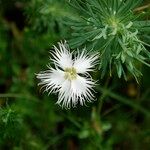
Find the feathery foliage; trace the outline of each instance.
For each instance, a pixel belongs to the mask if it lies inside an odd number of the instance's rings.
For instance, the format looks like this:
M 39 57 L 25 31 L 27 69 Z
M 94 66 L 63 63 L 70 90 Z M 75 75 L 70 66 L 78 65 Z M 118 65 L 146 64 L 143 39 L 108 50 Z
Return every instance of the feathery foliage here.
M 149 62 L 150 60 L 150 53 L 145 46 L 150 46 L 148 43 L 143 42 L 140 36 L 141 32 L 145 32 L 145 36 L 149 34 L 146 31 L 150 29 L 150 22 L 141 20 L 140 15 L 135 13 L 134 12 L 134 8 L 138 6 L 141 2 L 141 0 L 125 0 L 127 1 L 121 0 L 89 0 L 85 1 L 77 0 L 73 0 L 69 3 L 77 10 L 82 12 L 80 20 L 71 20 L 67 23 L 72 27 L 73 31 L 72 38 L 70 41 L 70 45 L 74 48 L 75 47 L 83 46 L 87 45 L 87 48 L 92 51 L 97 51 L 101 54 L 99 67 L 102 71 L 102 78 L 109 69 L 110 74 L 112 77 L 112 70 L 116 69 L 119 79 L 123 75 L 125 79 L 127 79 L 126 75 L 129 71 L 135 77 L 138 82 L 138 76 L 142 75 L 140 69 L 140 63 L 150 66 Z

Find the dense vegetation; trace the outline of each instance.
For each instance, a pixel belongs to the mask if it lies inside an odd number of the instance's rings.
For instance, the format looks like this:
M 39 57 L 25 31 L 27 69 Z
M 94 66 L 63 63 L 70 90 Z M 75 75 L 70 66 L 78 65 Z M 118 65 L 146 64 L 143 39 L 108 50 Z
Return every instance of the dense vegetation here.
M 138 21 L 142 20 L 140 24 L 132 26 L 140 31 L 136 34 L 143 43 L 146 53 L 142 53 L 142 56 L 138 57 L 138 61 L 134 61 L 131 57 L 126 62 L 124 57 L 117 56 L 116 42 L 115 39 L 110 42 L 112 47 L 107 47 L 107 53 L 100 60 L 100 65 L 97 66 L 96 70 L 91 76 L 98 81 L 95 90 L 96 100 L 92 103 L 88 103 L 88 107 L 79 105 L 75 108 L 67 110 L 63 109 L 55 104 L 57 99 L 57 95 L 52 94 L 48 96 L 47 93 L 43 93 L 37 85 L 39 81 L 36 78 L 35 74 L 42 70 L 46 70 L 46 64 L 50 63 L 49 56 L 49 51 L 57 42 L 66 39 L 73 49 L 79 48 L 81 49 L 86 46 L 87 50 L 91 50 L 101 52 L 99 49 L 105 45 L 105 40 L 110 41 L 111 37 L 107 38 L 109 34 L 116 35 L 109 27 L 106 32 L 106 26 L 102 29 L 103 35 L 94 35 L 85 31 L 91 31 L 96 19 L 90 20 L 89 26 L 85 27 L 88 15 L 93 13 L 93 19 L 96 10 L 95 6 L 92 11 L 87 0 L 77 0 L 79 3 L 74 0 L 5 0 L 0 0 L 0 150 L 8 149 L 13 150 L 69 150 L 98 150 L 150 150 L 150 130 L 149 126 L 150 122 L 150 68 L 148 67 L 150 62 L 150 48 L 148 44 L 150 44 L 150 4 L 149 0 L 142 1 L 136 6 L 137 0 L 123 0 L 124 5 L 129 7 L 128 9 L 134 11 L 131 13 L 125 9 L 122 13 L 127 13 L 124 19 L 125 25 L 130 28 L 130 24 L 126 23 L 135 19 L 130 15 L 136 15 Z M 127 47 L 137 50 L 137 43 L 130 41 L 131 43 Z M 99 1 L 104 2 L 104 0 L 88 0 L 92 3 Z M 113 55 L 119 59 L 112 58 L 114 63 L 109 63 Z M 111 74 L 108 66 L 112 66 Z M 112 0 L 115 4 L 116 7 L 117 0 Z M 136 71 L 135 65 L 139 69 Z M 131 53 L 134 55 L 135 51 Z M 121 34 L 125 34 L 123 31 Z M 115 49 L 112 49 L 113 45 Z

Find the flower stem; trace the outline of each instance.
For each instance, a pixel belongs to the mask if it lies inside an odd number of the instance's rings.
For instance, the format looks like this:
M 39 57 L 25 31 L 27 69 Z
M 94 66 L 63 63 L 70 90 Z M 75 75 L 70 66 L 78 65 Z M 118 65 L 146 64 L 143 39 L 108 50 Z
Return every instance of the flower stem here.
M 139 105 L 135 103 L 134 104 L 134 100 L 129 100 L 126 98 L 122 97 L 122 96 L 117 94 L 113 92 L 108 89 L 100 87 L 97 87 L 97 90 L 108 95 L 109 97 L 113 98 L 113 99 L 118 101 L 135 109 L 139 111 L 149 117 L 150 116 L 150 112 L 146 109 Z

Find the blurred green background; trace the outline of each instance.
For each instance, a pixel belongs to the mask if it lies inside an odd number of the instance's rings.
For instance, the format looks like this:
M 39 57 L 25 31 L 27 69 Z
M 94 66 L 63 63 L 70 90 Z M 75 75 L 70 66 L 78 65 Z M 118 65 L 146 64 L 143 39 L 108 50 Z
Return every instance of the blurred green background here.
M 143 76 L 138 85 L 133 78 L 129 76 L 128 81 L 124 81 L 124 79 L 118 79 L 116 74 L 111 77 L 107 76 L 100 80 L 100 71 L 98 71 L 92 76 L 97 80 L 99 85 L 96 89 L 96 93 L 97 101 L 91 103 L 86 107 L 79 107 L 68 110 L 63 109 L 56 105 L 57 95 L 52 95 L 48 96 L 47 93 L 43 93 L 37 85 L 38 81 L 34 74 L 46 69 L 46 66 L 49 62 L 49 51 L 54 44 L 61 40 L 67 40 L 71 38 L 71 28 L 64 23 L 64 18 L 74 18 L 78 17 L 75 11 L 68 4 L 67 0 L 0 0 L 0 149 L 3 150 L 7 149 L 14 150 L 100 150 L 150 150 L 150 78 L 150 68 L 142 65 L 142 70 Z M 145 12 L 145 19 L 150 19 L 150 7 L 138 11 Z M 146 6 L 150 5 L 149 0 L 145 0 L 141 6 Z

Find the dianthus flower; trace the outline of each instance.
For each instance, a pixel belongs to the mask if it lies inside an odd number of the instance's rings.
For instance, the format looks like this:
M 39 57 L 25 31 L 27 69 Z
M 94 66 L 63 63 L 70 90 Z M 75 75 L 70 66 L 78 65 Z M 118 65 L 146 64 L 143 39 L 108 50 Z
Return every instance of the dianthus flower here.
M 52 57 L 51 60 L 53 62 L 54 66 L 55 67 L 48 66 L 48 70 L 44 71 L 41 71 L 41 72 L 37 74 L 37 78 L 41 80 L 40 81 L 39 85 L 42 85 L 42 88 L 50 94 L 51 93 L 58 93 L 58 99 L 56 103 L 63 107 L 68 108 L 75 107 L 79 102 L 82 106 L 84 105 L 86 101 L 90 102 L 95 99 L 94 98 L 93 91 L 94 93 L 93 87 L 95 86 L 95 82 L 90 75 L 89 72 L 94 70 L 94 66 L 97 64 L 98 56 L 97 54 L 92 55 L 88 55 L 88 53 L 86 53 L 84 49 L 80 54 L 79 50 L 74 56 L 70 51 L 69 47 L 66 42 L 64 43 L 60 42 L 62 43 L 58 43 L 59 47 L 54 46 L 54 50 L 55 51 L 51 52 Z

